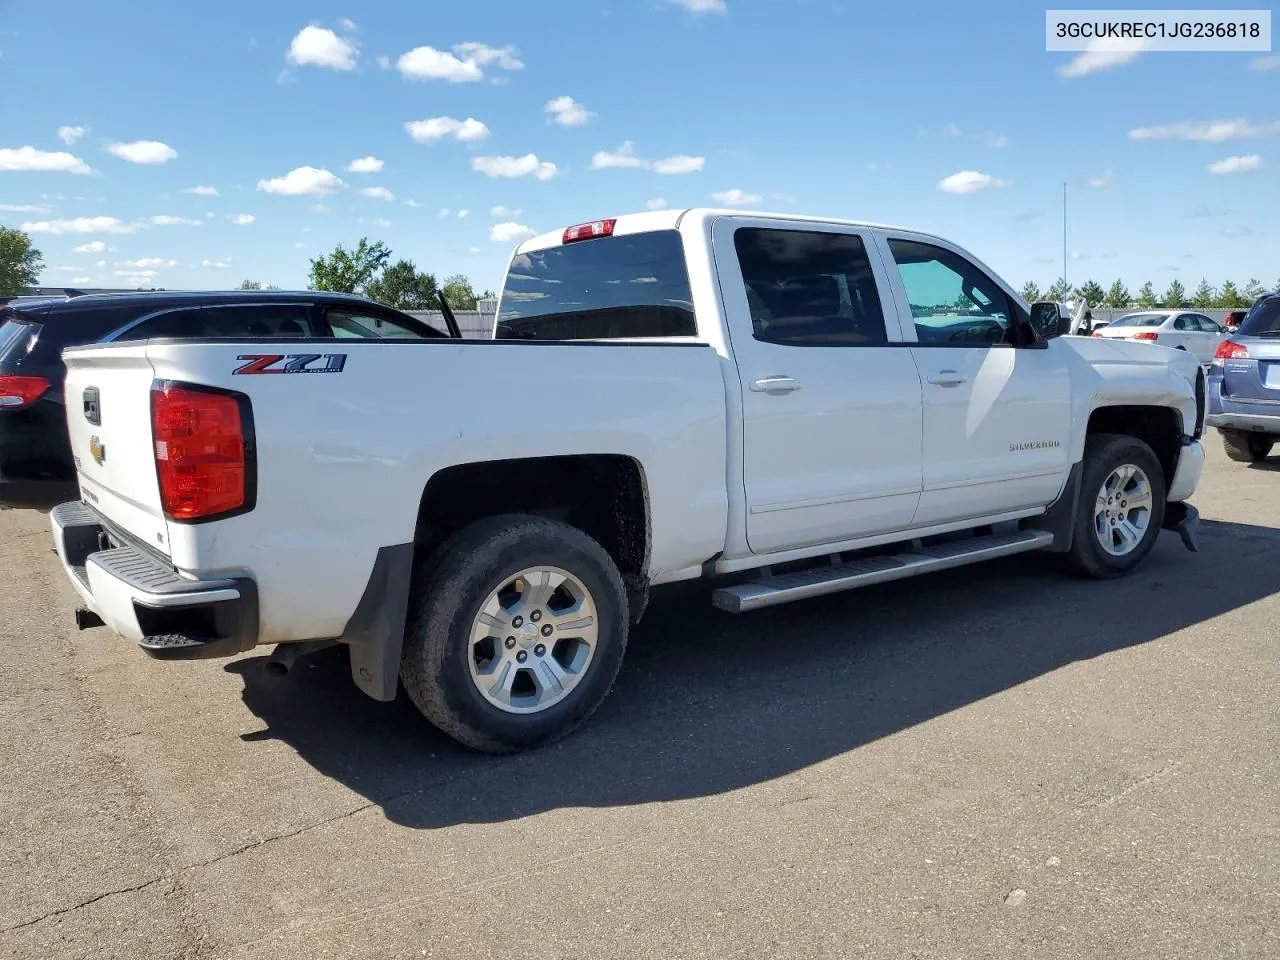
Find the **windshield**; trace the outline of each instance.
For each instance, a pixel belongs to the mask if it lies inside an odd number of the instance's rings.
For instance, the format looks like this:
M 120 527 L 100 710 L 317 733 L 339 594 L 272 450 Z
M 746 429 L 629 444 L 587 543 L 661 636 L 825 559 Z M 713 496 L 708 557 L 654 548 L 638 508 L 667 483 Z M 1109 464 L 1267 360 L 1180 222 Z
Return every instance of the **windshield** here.
M 630 235 L 603 237 L 516 255 L 511 263 L 500 302 L 496 339 L 564 340 L 693 336 L 697 332 L 681 237 L 675 229 Z
M 1254 307 L 1242 323 L 1237 333 L 1238 336 L 1249 337 L 1280 337 L 1280 296 L 1276 296 Z
M 1162 325 L 1168 318 L 1168 314 L 1158 313 L 1139 313 L 1122 316 L 1110 322 L 1109 327 L 1156 327 Z

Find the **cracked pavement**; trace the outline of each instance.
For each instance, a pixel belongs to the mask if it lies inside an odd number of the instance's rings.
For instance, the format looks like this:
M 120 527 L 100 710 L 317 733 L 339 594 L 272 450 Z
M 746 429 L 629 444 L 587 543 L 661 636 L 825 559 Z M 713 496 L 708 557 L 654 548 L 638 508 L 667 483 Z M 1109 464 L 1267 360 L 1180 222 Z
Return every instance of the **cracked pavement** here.
M 422 722 L 403 697 L 390 706 L 366 700 L 350 682 L 340 648 L 303 660 L 283 682 L 263 676 L 260 656 L 183 664 L 153 662 L 104 629 L 76 632 L 70 616 L 75 603 L 51 552 L 46 517 L 35 511 L 0 511 L 0 958 L 605 957 L 1272 957 L 1280 955 L 1280 655 L 1280 459 L 1259 469 L 1227 462 L 1211 434 L 1209 470 L 1195 501 L 1206 518 L 1199 555 L 1165 533 L 1147 566 L 1131 579 L 1101 584 L 1063 578 L 1045 558 L 1017 558 L 736 618 L 710 609 L 706 590 L 693 584 L 660 595 L 634 637 L 615 692 L 585 731 L 545 751 L 500 760 L 466 753 Z

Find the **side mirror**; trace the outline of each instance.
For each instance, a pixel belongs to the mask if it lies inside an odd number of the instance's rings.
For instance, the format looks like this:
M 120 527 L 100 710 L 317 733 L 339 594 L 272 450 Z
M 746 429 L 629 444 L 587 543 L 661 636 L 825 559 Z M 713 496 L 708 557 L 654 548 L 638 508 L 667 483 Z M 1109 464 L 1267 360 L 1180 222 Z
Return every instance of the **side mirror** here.
M 1031 306 L 1030 313 L 1031 323 L 1044 339 L 1048 339 L 1060 336 L 1062 332 L 1063 321 L 1058 304 L 1054 302 L 1036 302 Z

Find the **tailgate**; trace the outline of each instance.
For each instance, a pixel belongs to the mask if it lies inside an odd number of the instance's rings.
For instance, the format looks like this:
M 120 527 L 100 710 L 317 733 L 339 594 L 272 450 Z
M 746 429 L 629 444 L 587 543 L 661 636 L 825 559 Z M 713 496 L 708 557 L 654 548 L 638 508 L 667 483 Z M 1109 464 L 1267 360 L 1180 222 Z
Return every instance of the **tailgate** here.
M 167 524 L 162 510 L 152 442 L 150 395 L 154 373 L 144 343 L 114 346 L 97 346 L 68 350 L 63 354 L 67 370 L 65 393 L 69 436 L 83 499 L 105 518 L 150 547 L 168 554 Z
M 1280 341 L 1271 341 L 1258 338 L 1252 338 L 1242 341 L 1248 352 L 1248 357 L 1223 360 L 1223 394 L 1232 398 L 1275 401 L 1280 400 Z

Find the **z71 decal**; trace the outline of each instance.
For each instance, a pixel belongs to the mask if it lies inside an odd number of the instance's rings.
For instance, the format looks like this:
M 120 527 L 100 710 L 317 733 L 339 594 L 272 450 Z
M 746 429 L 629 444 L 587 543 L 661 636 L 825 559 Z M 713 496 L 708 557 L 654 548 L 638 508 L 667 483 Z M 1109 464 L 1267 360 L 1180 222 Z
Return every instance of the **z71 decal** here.
M 233 375 L 269 374 L 330 373 L 339 373 L 343 371 L 347 354 L 296 354 L 294 355 L 243 355 L 236 357 L 239 361 L 248 361 L 233 371 Z

